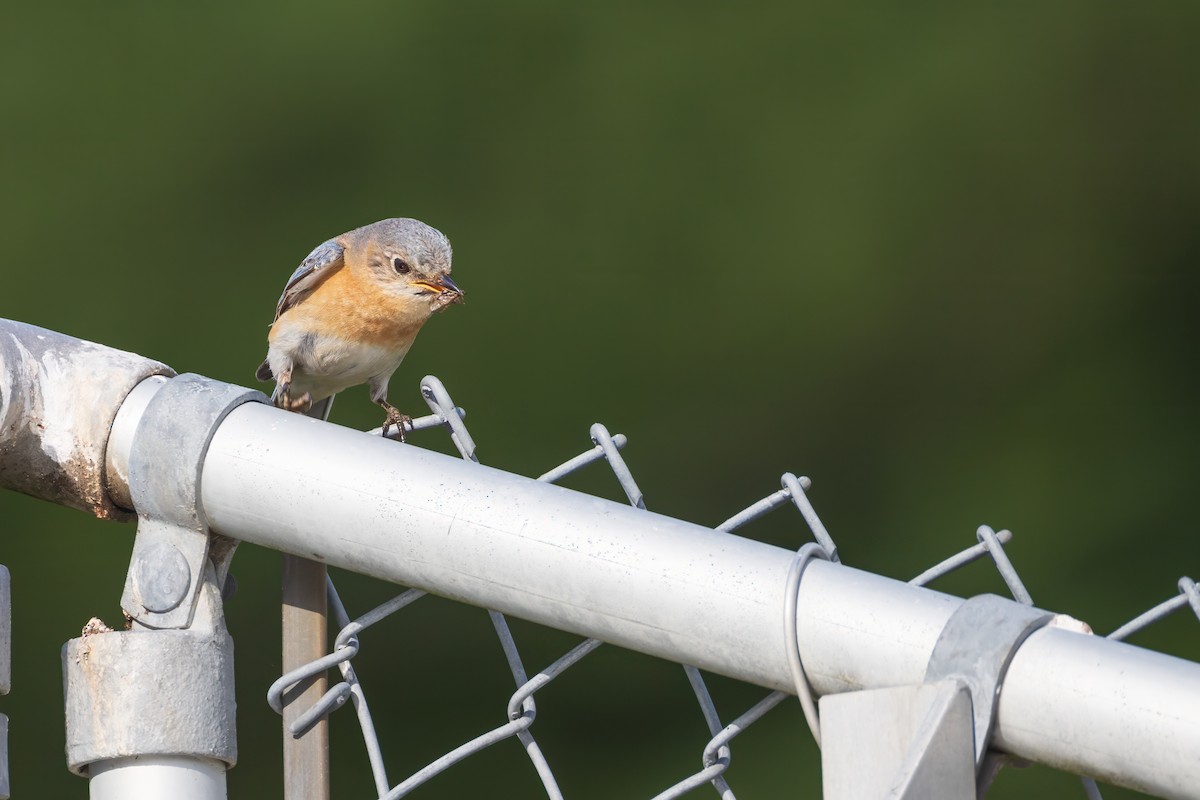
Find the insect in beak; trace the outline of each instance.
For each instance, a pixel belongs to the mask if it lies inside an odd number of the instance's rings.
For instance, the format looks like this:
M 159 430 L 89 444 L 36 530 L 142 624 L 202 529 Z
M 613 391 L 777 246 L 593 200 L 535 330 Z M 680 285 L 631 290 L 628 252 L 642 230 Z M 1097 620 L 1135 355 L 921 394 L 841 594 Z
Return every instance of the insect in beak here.
M 461 297 L 464 293 L 447 275 L 443 275 L 438 278 L 437 283 L 421 280 L 413 281 L 412 285 L 419 287 L 431 293 L 439 295 L 449 292 L 453 293 Z
M 441 287 L 441 291 L 450 291 L 456 293 L 461 297 L 465 294 L 451 279 L 448 274 L 440 276 L 437 286 Z
M 450 305 L 464 303 L 464 292 L 452 281 L 448 275 L 440 275 L 436 282 L 422 281 L 413 281 L 412 285 L 417 286 L 425 292 L 436 295 L 433 299 L 433 311 L 441 311 Z

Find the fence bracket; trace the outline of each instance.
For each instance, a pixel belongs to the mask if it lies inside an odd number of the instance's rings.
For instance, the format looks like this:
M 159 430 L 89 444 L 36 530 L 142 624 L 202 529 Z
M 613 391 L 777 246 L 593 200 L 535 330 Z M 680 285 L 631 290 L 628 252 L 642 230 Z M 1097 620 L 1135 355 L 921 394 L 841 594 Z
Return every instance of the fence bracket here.
M 124 611 L 141 625 L 155 629 L 187 628 L 191 623 L 206 563 L 212 559 L 217 585 L 223 587 L 236 542 L 211 534 L 199 499 L 201 470 L 205 453 L 218 425 L 235 408 L 247 402 L 269 402 L 262 393 L 186 373 L 168 381 L 150 400 L 136 430 L 129 457 L 129 490 L 138 517 L 137 532 L 122 600 Z
M 1052 621 L 1054 615 L 993 595 L 982 595 L 966 600 L 946 622 L 929 659 L 924 684 L 824 696 L 820 703 L 826 800 L 861 797 L 914 798 L 928 797 L 961 798 L 983 797 L 1001 762 L 988 752 L 996 705 L 1005 672 L 1016 650 L 1032 632 Z

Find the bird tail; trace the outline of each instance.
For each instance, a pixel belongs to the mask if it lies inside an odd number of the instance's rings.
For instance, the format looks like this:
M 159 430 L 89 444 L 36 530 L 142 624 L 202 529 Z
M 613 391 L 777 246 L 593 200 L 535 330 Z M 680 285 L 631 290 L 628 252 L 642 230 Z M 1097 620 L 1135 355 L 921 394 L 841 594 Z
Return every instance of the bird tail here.
M 264 359 L 264 360 L 255 373 L 256 377 L 259 381 L 266 381 L 271 380 L 274 376 L 269 364 L 268 360 Z

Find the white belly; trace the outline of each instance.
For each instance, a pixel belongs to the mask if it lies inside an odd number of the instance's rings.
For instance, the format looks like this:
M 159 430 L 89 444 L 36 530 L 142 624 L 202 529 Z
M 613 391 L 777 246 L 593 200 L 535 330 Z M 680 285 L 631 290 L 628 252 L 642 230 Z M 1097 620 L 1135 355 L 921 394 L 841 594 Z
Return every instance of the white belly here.
M 395 371 L 407 353 L 408 344 L 401 350 L 357 343 L 334 337 L 320 337 L 309 335 L 291 335 L 286 332 L 276 338 L 269 350 L 268 357 L 273 372 L 278 375 L 287 368 L 289 361 L 292 366 L 292 381 L 291 396 L 296 397 L 308 392 L 316 402 L 350 387 L 365 383 L 374 378 L 387 378 Z

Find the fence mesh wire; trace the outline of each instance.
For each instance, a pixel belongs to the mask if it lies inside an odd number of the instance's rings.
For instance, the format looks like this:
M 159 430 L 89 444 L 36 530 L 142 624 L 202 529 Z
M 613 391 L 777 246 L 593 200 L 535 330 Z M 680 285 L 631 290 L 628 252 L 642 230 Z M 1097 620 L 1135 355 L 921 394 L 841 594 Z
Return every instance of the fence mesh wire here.
M 339 630 L 331 653 L 281 677 L 268 689 L 268 703 L 281 714 L 283 693 L 293 685 L 331 669 L 339 669 L 342 679 L 292 724 L 291 734 L 298 737 L 349 700 L 356 712 L 378 796 L 389 800 L 404 797 L 442 772 L 499 742 L 516 736 L 537 773 L 548 799 L 561 800 L 563 795 L 554 774 L 531 729 L 537 716 L 536 693 L 604 644 L 596 639 L 585 640 L 530 677 L 503 613 L 487 611 L 517 689 L 506 703 L 506 722 L 454 748 L 394 785 L 388 777 L 379 736 L 361 683 L 351 662 L 360 650 L 360 634 L 425 596 L 425 592 L 411 588 L 352 620 L 330 578 L 328 585 L 329 609 Z M 795 642 L 797 589 L 805 566 L 812 557 L 839 561 L 837 546 L 807 496 L 813 482 L 807 477 L 784 473 L 780 488 L 714 527 L 728 533 L 788 505 L 799 513 L 814 541 L 800 544 L 789 576 L 788 609 L 784 620 L 797 694 L 817 744 L 821 739 L 815 701 L 804 677 L 802 657 Z M 702 768 L 661 791 L 653 800 L 675 799 L 709 783 L 723 800 L 736 797 L 728 780 L 732 740 L 789 697 L 786 692 L 773 691 L 728 723 L 723 721 L 699 668 L 681 665 L 711 736 L 702 749 Z M 976 532 L 977 543 L 935 565 L 909 581 L 910 585 L 925 585 L 979 559 L 989 558 L 1015 600 L 1029 606 L 1034 601 L 1004 549 L 1013 533 L 983 525 Z M 605 461 L 632 506 L 646 510 L 645 498 L 621 453 L 628 440 L 598 423 L 589 428 L 592 447 L 539 476 L 538 480 L 553 483 L 593 463 Z M 476 446 L 466 426 L 464 409 L 456 406 L 441 381 L 429 375 L 421 382 L 421 393 L 432 413 L 414 420 L 412 431 L 445 430 L 462 458 L 477 463 Z M 1120 641 L 1186 606 L 1200 619 L 1200 592 L 1191 577 L 1179 578 L 1177 594 L 1115 629 L 1107 638 Z M 991 753 L 983 769 L 993 776 L 1010 758 Z M 1102 797 L 1093 779 L 1081 778 L 1085 795 L 1091 800 Z M 1056 624 L 1077 626 L 1090 632 L 1083 623 L 1061 617 Z M 383 435 L 378 428 L 369 433 Z

